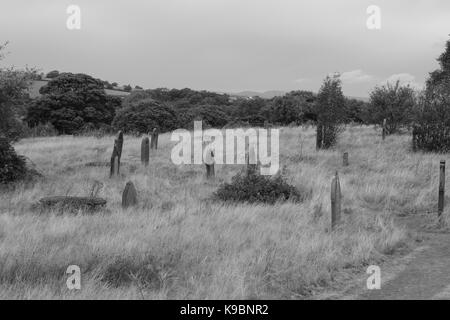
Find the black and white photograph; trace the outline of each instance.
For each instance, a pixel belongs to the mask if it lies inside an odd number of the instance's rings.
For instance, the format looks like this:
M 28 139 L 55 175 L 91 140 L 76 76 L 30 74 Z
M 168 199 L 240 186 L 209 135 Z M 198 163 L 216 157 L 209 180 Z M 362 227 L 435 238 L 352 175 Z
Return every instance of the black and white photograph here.
M 166 303 L 166 319 L 280 318 L 283 304 L 317 300 L 450 300 L 450 189 L 450 136 L 450 0 L 223 0 L 0 0 L 0 300 L 156 300 Z

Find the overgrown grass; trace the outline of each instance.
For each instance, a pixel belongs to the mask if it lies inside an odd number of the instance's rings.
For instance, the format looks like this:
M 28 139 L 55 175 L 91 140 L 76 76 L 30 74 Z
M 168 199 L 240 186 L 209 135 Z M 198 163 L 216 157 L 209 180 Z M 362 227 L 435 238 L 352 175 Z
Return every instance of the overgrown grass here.
M 31 159 L 45 176 L 32 187 L 21 186 L 0 195 L 0 298 L 187 299 L 304 298 L 319 288 L 331 285 L 339 274 L 351 270 L 363 273 L 368 263 L 375 263 L 392 252 L 405 241 L 405 231 L 394 224 L 394 215 L 434 209 L 440 156 L 433 154 L 410 154 L 408 136 L 389 136 L 383 144 L 379 134 L 369 127 L 350 127 L 344 132 L 336 150 L 316 152 L 314 128 L 282 128 L 280 139 L 280 160 L 290 184 L 309 193 L 301 203 L 278 203 L 274 205 L 230 205 L 208 200 L 220 184 L 229 181 L 243 167 L 239 165 L 216 165 L 216 180 L 206 182 L 203 165 L 174 166 L 170 160 L 171 144 L 169 135 L 160 135 L 160 148 L 151 154 L 150 166 L 144 169 L 140 164 L 140 139 L 126 136 L 122 159 L 126 163 L 119 178 L 109 179 L 108 167 L 85 167 L 83 163 L 108 160 L 112 151 L 113 138 L 63 137 L 24 139 L 15 146 L 17 151 Z M 107 209 L 96 215 L 74 215 L 38 214 L 31 205 L 44 196 L 65 194 L 87 196 L 95 180 L 103 182 L 104 186 L 98 196 L 108 199 Z M 330 223 L 330 183 L 335 170 L 339 170 L 343 200 L 344 224 L 334 232 L 327 231 Z M 121 210 L 121 193 L 128 180 L 134 181 L 140 200 L 137 208 Z M 82 272 L 82 290 L 68 291 L 66 270 L 69 265 L 79 265 Z M 342 154 L 349 151 L 350 166 L 342 168 Z

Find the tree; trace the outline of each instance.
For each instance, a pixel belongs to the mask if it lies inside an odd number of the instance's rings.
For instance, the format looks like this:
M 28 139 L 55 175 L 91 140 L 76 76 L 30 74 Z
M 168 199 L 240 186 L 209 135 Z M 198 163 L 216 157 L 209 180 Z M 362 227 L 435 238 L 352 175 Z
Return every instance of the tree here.
M 11 141 L 17 140 L 22 135 L 23 129 L 23 125 L 19 118 L 23 111 L 24 105 L 28 102 L 29 97 L 26 91 L 32 81 L 36 76 L 36 71 L 33 69 L 18 70 L 11 68 L 0 68 L 0 135 Z M 4 56 L 3 51 L 7 45 L 0 45 L 0 61 Z
M 59 133 L 72 134 L 82 129 L 85 125 L 89 124 L 96 128 L 105 125 L 110 125 L 115 115 L 115 109 L 113 105 L 109 103 L 101 81 L 90 76 L 83 74 L 62 73 L 39 90 L 42 96 L 31 105 L 28 109 L 26 119 L 30 126 L 46 123 L 50 123 L 57 129 Z
M 317 115 L 317 148 L 329 148 L 335 145 L 337 141 L 338 135 L 342 128 L 341 125 L 345 120 L 345 99 L 342 90 L 340 76 L 337 74 L 326 77 L 318 94 L 315 111 Z
M 123 91 L 130 92 L 132 91 L 132 89 L 131 85 L 125 85 L 123 89 L 125 90 Z
M 229 121 L 228 115 L 224 112 L 220 106 L 208 105 L 203 105 L 201 106 L 195 106 L 191 108 L 177 110 L 178 116 L 179 121 L 181 126 L 185 128 L 193 128 L 193 122 L 197 120 L 203 121 L 203 127 L 209 127 L 220 128 L 226 125 Z
M 411 116 L 415 101 L 415 94 L 413 89 L 409 85 L 405 86 L 400 85 L 399 80 L 395 84 L 389 83 L 380 87 L 376 87 L 370 94 L 370 109 L 372 116 L 372 122 L 377 123 L 382 123 L 385 118 L 386 120 L 386 126 L 387 134 L 392 134 L 397 132 L 402 126 L 407 125 L 411 122 Z
M 59 74 L 60 74 L 58 70 L 52 70 L 54 71 L 49 71 L 51 72 L 47 73 L 46 78 L 51 79 L 53 79 L 59 76 Z
M 178 121 L 176 113 L 173 108 L 168 105 L 149 98 L 136 102 L 119 110 L 116 115 L 113 122 L 113 127 L 117 130 L 122 130 L 123 132 L 136 133 L 148 133 L 155 127 L 159 128 L 160 132 L 165 132 L 173 130 L 178 127 Z
M 440 69 L 433 71 L 426 83 L 426 87 L 419 97 L 418 102 L 414 111 L 413 136 L 413 149 L 438 152 L 450 152 L 450 39 L 446 44 L 446 49 L 437 60 L 440 65 Z
M 14 108 L 14 103 L 23 98 L 24 91 L 27 87 L 30 77 L 30 73 L 25 71 L 18 71 L 11 68 L 9 69 L 0 69 L 0 184 L 9 183 L 24 178 L 27 172 L 25 158 L 16 154 L 14 149 L 11 145 L 11 141 L 19 137 L 15 132 L 17 127 L 20 123 L 17 119 Z M 3 52 L 5 45 L 0 45 L 0 60 L 4 57 Z

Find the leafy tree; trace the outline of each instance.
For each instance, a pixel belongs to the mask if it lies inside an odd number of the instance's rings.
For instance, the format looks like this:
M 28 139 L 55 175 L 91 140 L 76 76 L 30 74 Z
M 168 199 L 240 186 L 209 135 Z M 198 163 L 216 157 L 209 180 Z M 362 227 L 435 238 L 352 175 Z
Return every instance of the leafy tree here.
M 450 152 L 450 39 L 446 44 L 446 49 L 437 60 L 441 68 L 431 73 L 429 78 L 426 83 L 425 91 L 419 96 L 417 105 L 414 111 L 413 138 L 413 147 L 424 151 L 445 152 Z
M 59 76 L 59 74 L 60 74 L 58 70 L 52 70 L 54 71 L 49 71 L 51 72 L 47 73 L 46 78 L 51 79 L 53 79 Z
M 230 120 L 228 116 L 222 109 L 220 106 L 206 105 L 197 106 L 184 110 L 179 110 L 178 115 L 180 125 L 186 128 L 193 128 L 193 123 L 195 120 L 199 120 L 203 121 L 204 127 L 212 127 L 219 128 L 225 126 Z
M 345 99 L 342 92 L 341 81 L 338 74 L 331 76 L 327 76 L 318 94 L 315 111 L 316 111 L 318 124 L 317 129 L 317 148 L 329 148 L 335 145 L 337 141 L 338 135 L 342 128 L 341 125 L 346 119 L 345 108 Z
M 23 133 L 24 127 L 20 119 L 26 104 L 29 100 L 29 97 L 26 91 L 30 84 L 31 80 L 36 77 L 36 71 L 32 69 L 18 70 L 11 68 L 0 68 L 0 135 L 11 141 L 17 140 Z M 0 45 L 0 61 L 4 56 L 3 51 L 7 44 L 3 45 Z
M 73 134 L 79 130 L 87 123 L 91 123 L 96 127 L 111 124 L 115 113 L 115 109 L 113 105 L 109 103 L 101 81 L 90 76 L 83 74 L 62 73 L 39 90 L 42 96 L 31 105 L 28 109 L 26 119 L 30 126 L 46 123 L 50 123 L 57 129 L 59 133 Z
M 411 121 L 411 115 L 415 101 L 415 94 L 413 89 L 409 85 L 405 86 L 400 85 L 399 80 L 394 84 L 388 83 L 380 87 L 376 87 L 370 94 L 370 109 L 372 116 L 372 123 L 382 123 L 385 118 L 387 121 L 387 134 L 392 134 L 398 131 L 403 125 L 408 125 Z
M 130 92 L 131 92 L 132 88 L 131 85 L 125 85 L 123 89 L 125 90 L 123 91 Z
M 25 158 L 16 154 L 15 150 L 11 145 L 11 141 L 17 138 L 16 129 L 20 124 L 17 118 L 13 107 L 15 102 L 23 98 L 24 91 L 27 87 L 30 77 L 30 72 L 24 71 L 17 71 L 11 68 L 9 69 L 0 69 L 0 184 L 6 184 L 24 178 L 27 172 Z M 0 60 L 4 57 L 3 52 L 5 45 L 0 45 Z
M 119 130 L 132 133 L 147 133 L 156 127 L 162 132 L 170 131 L 176 129 L 178 126 L 178 119 L 175 110 L 168 105 L 148 98 L 148 99 L 138 101 L 119 110 L 116 115 L 113 122 L 113 127 Z

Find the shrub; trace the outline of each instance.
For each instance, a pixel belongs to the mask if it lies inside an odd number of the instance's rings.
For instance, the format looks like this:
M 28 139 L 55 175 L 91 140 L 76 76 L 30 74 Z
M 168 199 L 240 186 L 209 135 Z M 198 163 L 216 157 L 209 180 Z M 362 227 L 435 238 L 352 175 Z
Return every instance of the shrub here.
M 54 71 L 49 71 L 51 72 L 47 73 L 46 78 L 51 79 L 53 79 L 59 76 L 59 74 L 60 74 L 58 70 L 52 70 Z
M 248 175 L 247 174 L 239 173 L 233 177 L 231 183 L 222 184 L 214 194 L 214 198 L 224 201 L 255 203 L 264 203 L 273 204 L 278 201 L 284 201 L 288 200 L 293 201 L 300 201 L 301 197 L 300 192 L 295 187 L 288 184 L 281 175 L 277 175 L 274 177 L 261 175 L 256 172 Z
M 173 130 L 178 127 L 178 120 L 175 111 L 169 106 L 151 99 L 145 99 L 132 104 L 129 106 L 119 110 L 113 122 L 113 127 L 117 130 L 121 130 L 127 133 L 137 132 L 140 133 L 149 133 L 153 128 L 158 127 L 162 133 Z
M 417 149 L 432 152 L 450 152 L 450 90 L 448 85 L 446 86 L 437 86 L 433 88 L 428 88 L 426 93 L 422 94 L 418 101 L 415 113 L 416 120 L 413 126 L 413 149 Z
M 414 90 L 409 85 L 405 86 L 401 86 L 399 80 L 394 84 L 388 83 L 382 87 L 377 87 L 370 93 L 370 106 L 371 122 L 381 124 L 385 118 L 386 120 L 386 134 L 392 134 L 398 132 L 401 127 L 402 126 L 410 124 L 411 120 L 411 116 L 415 101 L 415 97 Z
M 342 124 L 346 119 L 346 105 L 344 96 L 342 91 L 341 82 L 339 75 L 334 75 L 333 77 L 327 76 L 318 94 L 316 103 L 317 123 L 318 121 L 317 130 L 317 148 L 322 148 L 327 149 L 332 147 L 337 143 L 338 135 L 342 129 Z
M 25 178 L 27 171 L 25 157 L 17 155 L 14 149 L 10 144 L 6 138 L 0 136 L 0 184 L 7 184 Z

